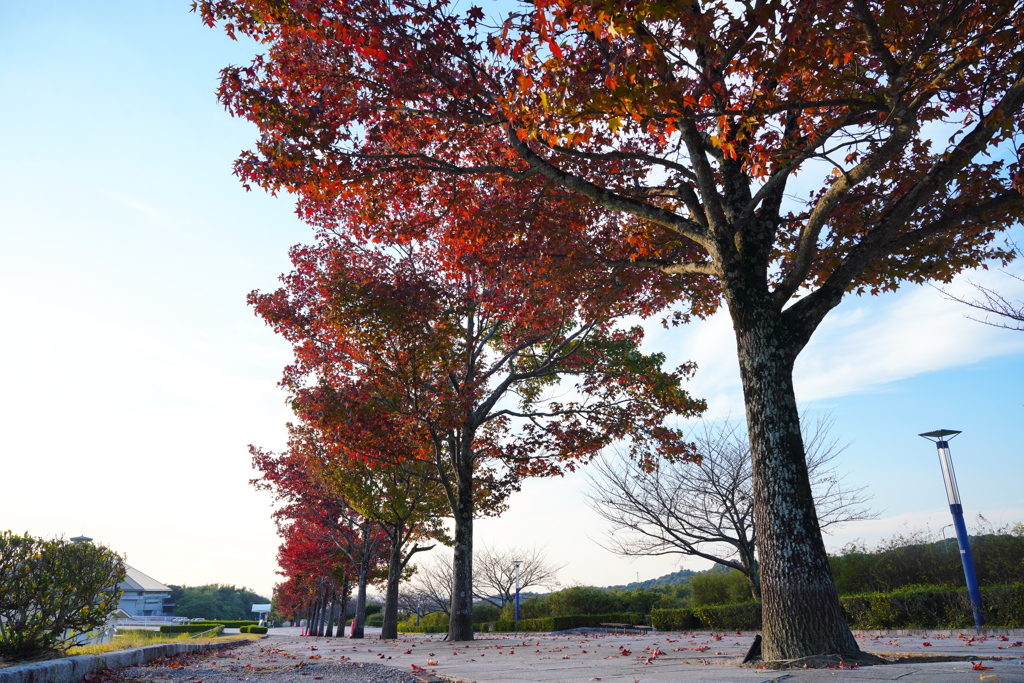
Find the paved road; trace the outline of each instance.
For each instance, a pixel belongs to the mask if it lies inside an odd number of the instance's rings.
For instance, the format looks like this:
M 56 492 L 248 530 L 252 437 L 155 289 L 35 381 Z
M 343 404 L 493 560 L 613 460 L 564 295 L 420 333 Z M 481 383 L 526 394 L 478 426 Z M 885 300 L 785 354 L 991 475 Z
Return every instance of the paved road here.
M 754 639 L 752 633 L 663 633 L 632 635 L 592 633 L 584 634 L 482 635 L 472 643 L 445 643 L 440 635 L 408 634 L 393 642 L 370 637 L 362 641 L 297 637 L 292 629 L 273 629 L 265 643 L 302 659 L 318 663 L 334 661 L 387 664 L 405 672 L 432 673 L 445 678 L 484 683 L 564 682 L 649 683 L 676 681 L 714 681 L 719 683 L 777 681 L 807 682 L 828 680 L 925 682 L 980 681 L 1024 683 L 1024 637 L 1007 635 L 976 637 L 941 634 L 924 635 L 857 635 L 864 651 L 904 659 L 894 664 L 843 670 L 801 670 L 779 671 L 740 668 L 738 664 Z M 946 655 L 977 656 L 986 669 L 976 670 L 972 662 L 929 662 L 924 658 Z

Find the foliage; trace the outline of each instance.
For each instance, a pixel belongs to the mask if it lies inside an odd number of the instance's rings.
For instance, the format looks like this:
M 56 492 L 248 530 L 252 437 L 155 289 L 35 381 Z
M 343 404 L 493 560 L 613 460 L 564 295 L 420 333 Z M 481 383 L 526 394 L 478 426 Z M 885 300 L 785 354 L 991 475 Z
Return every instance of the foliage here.
M 261 634 L 265 634 L 268 632 L 268 628 L 264 626 L 254 625 L 246 625 L 241 627 L 240 628 L 240 633 Z
M 784 660 L 827 650 L 855 654 L 858 649 L 842 618 L 813 508 L 792 381 L 794 362 L 826 316 L 849 292 L 884 293 L 905 282 L 948 281 L 959 271 L 1011 256 L 996 238 L 1019 221 L 1024 207 L 1020 161 L 1024 14 L 1020 0 L 867 2 L 566 2 L 552 0 L 513 3 L 493 22 L 480 7 L 428 2 L 381 4 L 375 0 L 285 3 L 274 0 L 195 0 L 203 22 L 256 39 L 268 49 L 251 64 L 225 68 L 218 95 L 230 111 L 257 124 L 261 139 L 236 165 L 243 182 L 298 193 L 300 214 L 324 225 L 400 242 L 450 213 L 465 215 L 495 194 L 536 200 L 509 202 L 503 221 L 453 222 L 444 238 L 466 250 L 510 244 L 539 256 L 514 261 L 514 269 L 550 271 L 550 254 L 576 264 L 581 278 L 613 263 L 624 282 L 650 272 L 657 299 L 680 301 L 688 313 L 707 314 L 726 301 L 737 344 L 754 460 L 755 516 L 766 586 L 765 657 Z M 565 222 L 543 220 L 582 199 L 590 203 L 589 220 Z M 390 213 L 397 221 L 369 220 Z
M 904 587 L 890 593 L 873 593 L 842 597 L 841 602 L 845 616 L 850 626 L 857 629 L 931 629 L 953 629 L 968 628 L 974 623 L 969 598 L 964 589 L 955 590 L 940 586 L 917 585 Z M 657 630 L 683 631 L 702 630 L 755 630 L 761 627 L 761 603 L 742 604 L 666 610 L 654 610 L 651 614 L 652 623 Z M 982 600 L 987 626 L 1003 628 L 1021 628 L 1024 624 L 1024 582 L 1008 585 L 982 588 Z
M 723 605 L 749 602 L 753 601 L 749 584 L 745 575 L 738 570 L 730 569 L 724 571 L 715 571 L 696 575 L 691 578 L 690 584 L 691 590 L 690 597 L 691 603 L 694 607 L 715 605 Z
M 76 543 L 61 539 L 47 540 L 5 531 L 0 533 L 0 657 L 15 659 L 33 658 L 68 650 L 82 634 L 103 626 L 111 613 L 116 609 L 120 594 L 117 587 L 127 574 L 123 558 L 108 548 L 88 542 Z
M 466 266 L 467 258 L 444 251 L 426 239 L 382 249 L 361 241 L 322 237 L 317 245 L 293 249 L 294 272 L 284 278 L 286 287 L 269 294 L 254 293 L 250 299 L 259 314 L 294 345 L 295 362 L 286 369 L 284 383 L 293 393 L 292 405 L 306 425 L 328 438 L 315 440 L 316 447 L 340 445 L 349 461 L 363 461 L 370 470 L 394 464 L 421 470 L 418 477 L 443 485 L 447 512 L 454 519 L 453 604 L 453 639 L 471 636 L 472 521 L 476 514 L 501 511 L 504 499 L 525 477 L 557 475 L 572 470 L 614 440 L 629 438 L 638 458 L 687 457 L 690 451 L 678 432 L 661 424 L 669 414 L 689 415 L 704 408 L 680 387 L 693 367 L 686 365 L 671 373 L 662 369 L 664 355 L 641 353 L 642 328 L 621 329 L 616 320 L 631 310 L 626 304 L 597 297 L 597 304 L 544 278 L 521 277 L 516 269 Z M 548 390 L 565 377 L 574 381 L 567 401 Z M 381 446 L 353 448 L 366 433 L 380 435 Z M 507 577 L 497 572 L 493 578 L 505 591 Z M 456 257 L 467 270 L 461 271 L 449 263 Z
M 221 625 L 227 628 L 240 628 L 244 626 L 257 625 L 259 622 L 255 620 L 203 620 L 189 622 L 193 625 Z
M 907 585 L 926 584 L 951 587 L 963 585 L 964 577 L 956 538 L 941 539 L 925 531 L 908 531 L 885 539 L 870 549 L 858 544 L 848 545 L 841 554 L 830 558 L 833 573 L 840 594 L 845 594 L 892 591 Z M 1008 584 L 1019 580 L 1024 574 L 1024 523 L 998 529 L 986 528 L 982 523 L 970 539 L 978 579 L 980 586 Z
M 498 620 L 501 616 L 503 610 L 492 604 L 488 603 L 475 603 L 473 607 L 473 623 L 479 623 L 490 622 Z
M 192 618 L 202 618 L 210 620 L 247 620 L 251 615 L 251 605 L 256 604 L 268 604 L 270 600 L 244 587 L 238 588 L 233 585 L 210 584 L 201 586 L 170 586 L 173 600 L 175 605 L 174 614 L 181 617 Z

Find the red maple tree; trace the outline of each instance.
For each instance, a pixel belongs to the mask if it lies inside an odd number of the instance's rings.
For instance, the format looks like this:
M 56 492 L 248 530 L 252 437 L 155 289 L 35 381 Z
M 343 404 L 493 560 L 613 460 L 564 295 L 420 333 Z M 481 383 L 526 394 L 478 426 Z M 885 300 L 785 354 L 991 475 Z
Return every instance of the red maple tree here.
M 430 463 L 446 495 L 449 515 L 454 518 L 454 586 L 449 637 L 456 640 L 472 640 L 472 521 L 481 511 L 494 513 L 524 477 L 557 475 L 587 461 L 612 441 L 629 439 L 632 454 L 646 462 L 656 457 L 688 457 L 691 451 L 677 430 L 662 425 L 668 415 L 693 415 L 704 403 L 692 400 L 680 386 L 691 366 L 667 373 L 660 368 L 664 357 L 640 352 L 641 328 L 620 329 L 616 322 L 628 308 L 623 300 L 587 291 L 571 297 L 562 285 L 532 278 L 532 273 L 489 267 L 484 261 L 471 270 L 463 253 L 457 269 L 446 263 L 451 254 L 441 246 L 414 241 L 384 249 L 353 241 L 323 238 L 317 245 L 293 250 L 296 270 L 284 278 L 286 286 L 275 292 L 250 296 L 257 312 L 294 345 L 296 361 L 286 369 L 283 383 L 294 393 L 293 404 L 301 417 L 325 433 L 346 434 L 333 439 L 372 463 L 379 458 L 357 445 L 359 433 L 388 431 L 362 425 L 399 418 L 424 449 L 406 455 L 417 463 Z M 575 382 L 562 397 L 550 393 L 566 378 Z
M 268 49 L 250 65 L 225 69 L 219 95 L 231 112 L 254 121 L 262 133 L 256 149 L 240 158 L 237 169 L 244 181 L 298 193 L 301 213 L 326 225 L 352 213 L 367 215 L 401 205 L 456 210 L 475 184 L 497 189 L 516 182 L 539 199 L 557 187 L 594 203 L 595 220 L 576 226 L 575 242 L 554 236 L 549 221 L 535 221 L 528 201 L 514 227 L 453 232 L 448 237 L 467 246 L 489 241 L 532 245 L 539 252 L 567 244 L 566 256 L 586 255 L 586 262 L 660 273 L 699 314 L 726 302 L 735 332 L 751 443 L 764 599 L 764 658 L 787 659 L 826 652 L 855 655 L 860 651 L 845 624 L 829 572 L 806 470 L 792 379 L 794 361 L 824 317 L 851 291 L 874 293 L 894 289 L 903 281 L 947 280 L 960 271 L 1009 254 L 995 238 L 1022 218 L 1021 115 L 1024 99 L 1024 8 L 1019 0 L 832 0 L 805 3 L 533 0 L 491 20 L 481 7 L 456 8 L 445 0 L 276 2 L 271 0 L 197 0 L 204 21 L 254 37 Z

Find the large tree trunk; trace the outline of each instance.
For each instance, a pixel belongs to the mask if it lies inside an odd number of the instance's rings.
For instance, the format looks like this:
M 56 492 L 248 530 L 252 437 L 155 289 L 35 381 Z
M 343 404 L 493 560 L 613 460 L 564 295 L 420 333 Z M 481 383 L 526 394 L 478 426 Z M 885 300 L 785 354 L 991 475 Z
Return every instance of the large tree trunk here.
M 454 517 L 454 542 L 453 579 L 448 640 L 463 641 L 473 640 L 473 523 L 474 513 L 472 468 L 470 464 L 459 468 L 457 481 L 456 506 Z M 459 458 L 464 463 L 472 463 L 471 458 Z
M 388 576 L 386 589 L 381 639 L 397 639 L 399 585 L 404 567 L 402 542 L 402 531 L 399 525 L 394 525 L 390 548 Z
M 742 301 L 733 296 L 729 301 L 737 341 L 752 456 L 755 523 L 759 553 L 763 617 L 763 659 L 767 661 L 792 659 L 821 654 L 858 655 L 860 651 L 844 618 L 837 595 L 816 514 L 806 462 L 792 380 L 793 363 L 806 337 L 791 333 L 767 301 Z

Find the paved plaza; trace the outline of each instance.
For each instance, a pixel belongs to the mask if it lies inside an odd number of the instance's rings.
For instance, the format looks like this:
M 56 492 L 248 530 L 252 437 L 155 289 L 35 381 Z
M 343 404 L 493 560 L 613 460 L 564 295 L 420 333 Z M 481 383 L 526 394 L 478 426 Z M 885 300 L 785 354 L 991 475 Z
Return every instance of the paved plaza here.
M 863 650 L 897 660 L 893 664 L 860 668 L 774 671 L 738 666 L 753 640 L 754 633 L 678 633 L 616 634 L 595 632 L 566 634 L 479 634 L 476 641 L 452 644 L 444 641 L 442 635 L 407 634 L 394 641 L 380 641 L 374 628 L 364 640 L 296 637 L 297 629 L 273 629 L 264 645 L 276 647 L 309 664 L 339 661 L 384 664 L 428 679 L 488 683 L 556 682 L 649 683 L 675 681 L 747 682 L 848 680 L 853 681 L 963 681 L 1024 682 L 1024 636 L 1020 630 L 973 635 L 969 632 L 929 632 L 855 633 Z M 950 657 L 975 656 L 980 661 L 935 661 Z

